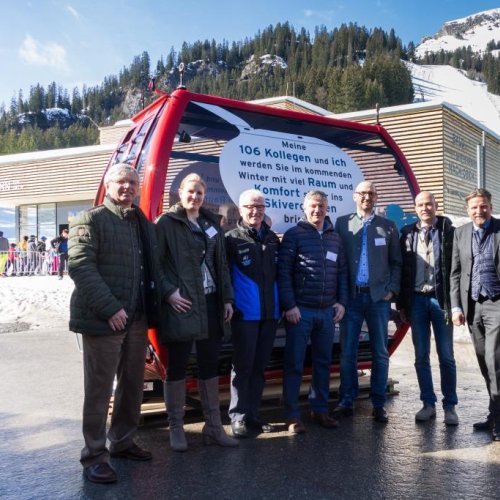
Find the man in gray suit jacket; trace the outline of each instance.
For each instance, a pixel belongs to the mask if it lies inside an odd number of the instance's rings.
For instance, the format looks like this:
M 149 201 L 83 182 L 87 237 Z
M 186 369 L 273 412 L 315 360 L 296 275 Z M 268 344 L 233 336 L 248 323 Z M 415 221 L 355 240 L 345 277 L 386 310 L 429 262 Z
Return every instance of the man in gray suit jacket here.
M 357 355 L 361 329 L 364 321 L 367 323 L 372 357 L 371 384 L 371 391 L 370 395 L 373 406 L 373 416 L 376 421 L 385 423 L 389 420 L 384 408 L 389 364 L 388 345 L 388 324 L 392 299 L 399 293 L 402 261 L 398 230 L 393 222 L 374 213 L 374 209 L 377 198 L 377 189 L 371 181 L 364 181 L 357 186 L 353 196 L 357 209 L 355 213 L 337 218 L 336 230 L 343 240 L 349 268 L 350 295 L 344 318 L 340 325 L 341 339 L 341 370 L 340 401 L 333 413 L 336 418 L 353 415 L 353 403 L 358 394 Z
M 450 289 L 453 323 L 457 326 L 467 323 L 470 330 L 480 369 L 485 381 L 490 398 L 488 415 L 485 421 L 478 422 L 473 425 L 475 430 L 492 430 L 493 440 L 500 441 L 500 250 L 500 221 L 492 216 L 491 192 L 481 188 L 473 191 L 466 198 L 467 212 L 472 222 L 455 229 L 450 284 Z

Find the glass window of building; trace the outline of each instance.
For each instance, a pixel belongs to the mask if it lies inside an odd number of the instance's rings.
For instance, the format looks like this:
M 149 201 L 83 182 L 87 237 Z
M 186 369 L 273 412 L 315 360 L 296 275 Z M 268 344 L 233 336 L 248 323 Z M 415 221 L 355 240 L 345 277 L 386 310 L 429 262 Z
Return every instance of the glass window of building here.
M 56 203 L 50 203 L 48 204 L 42 204 L 38 205 L 38 230 L 37 237 L 45 236 L 49 239 L 53 238 L 57 235 L 56 220 Z
M 25 205 L 19 207 L 19 240 L 24 236 L 37 235 L 37 205 Z

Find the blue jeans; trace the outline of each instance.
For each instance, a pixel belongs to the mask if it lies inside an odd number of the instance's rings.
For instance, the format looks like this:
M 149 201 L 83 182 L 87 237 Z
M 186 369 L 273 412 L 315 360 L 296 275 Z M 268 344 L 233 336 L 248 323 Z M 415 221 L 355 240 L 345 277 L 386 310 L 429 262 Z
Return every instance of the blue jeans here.
M 340 326 L 341 352 L 341 366 L 340 373 L 341 377 L 339 406 L 351 408 L 358 395 L 358 383 L 357 360 L 360 333 L 365 320 L 368 328 L 372 360 L 370 397 L 374 407 L 383 407 L 385 403 L 389 363 L 389 359 L 387 347 L 388 341 L 388 325 L 391 303 L 383 300 L 373 303 L 369 293 L 358 293 L 354 298 L 349 300 L 344 317 Z
M 414 293 L 412 302 L 410 316 L 410 321 L 412 332 L 412 338 L 415 350 L 415 367 L 419 384 L 421 401 L 430 405 L 435 406 L 437 399 L 434 391 L 430 361 L 430 350 L 431 324 L 433 330 L 440 367 L 442 402 L 444 407 L 456 405 L 458 401 L 456 391 L 456 367 L 453 349 L 453 325 L 445 323 L 444 313 L 436 298 Z
M 334 333 L 334 307 L 319 309 L 300 307 L 301 319 L 298 324 L 286 323 L 286 338 L 284 368 L 283 394 L 285 409 L 285 418 L 290 419 L 300 417 L 299 396 L 303 372 L 305 353 L 310 338 L 311 344 L 311 352 L 313 376 L 309 394 L 309 402 L 312 410 L 316 413 L 328 413 L 328 407 L 330 371 Z

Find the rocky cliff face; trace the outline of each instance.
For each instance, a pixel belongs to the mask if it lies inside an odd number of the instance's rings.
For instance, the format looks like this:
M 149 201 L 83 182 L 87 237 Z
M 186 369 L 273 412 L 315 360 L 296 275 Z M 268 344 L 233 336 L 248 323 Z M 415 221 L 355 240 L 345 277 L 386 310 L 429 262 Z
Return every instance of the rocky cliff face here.
M 500 26 L 500 9 L 492 9 L 494 10 L 485 11 L 462 19 L 446 22 L 436 36 L 440 36 L 449 35 L 459 37 L 465 34 L 475 34 L 471 33 L 476 28 L 481 29 L 485 29 L 494 33 Z
M 486 52 L 488 43 L 493 40 L 497 43 L 500 42 L 500 8 L 480 12 L 464 18 L 446 22 L 440 30 L 433 37 L 425 37 L 415 50 L 418 57 L 424 56 L 426 52 L 453 51 L 459 48 L 470 46 L 473 52 Z
M 277 67 L 283 69 L 287 69 L 287 64 L 281 57 L 274 55 L 267 54 L 257 58 L 253 55 L 249 58 L 242 70 L 240 79 L 243 80 L 251 78 L 253 75 L 260 74 L 264 73 L 265 74 L 269 73 L 273 68 Z

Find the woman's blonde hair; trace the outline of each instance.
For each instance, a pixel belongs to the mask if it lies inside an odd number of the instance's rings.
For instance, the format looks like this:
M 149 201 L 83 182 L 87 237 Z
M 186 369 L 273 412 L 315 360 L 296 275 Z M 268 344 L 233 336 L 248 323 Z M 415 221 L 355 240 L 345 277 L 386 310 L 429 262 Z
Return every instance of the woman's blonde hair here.
M 200 184 L 203 188 L 205 193 L 207 191 L 207 187 L 205 181 L 198 174 L 194 173 L 190 173 L 185 177 L 181 181 L 179 189 L 183 190 L 186 184 L 190 182 L 196 182 Z

